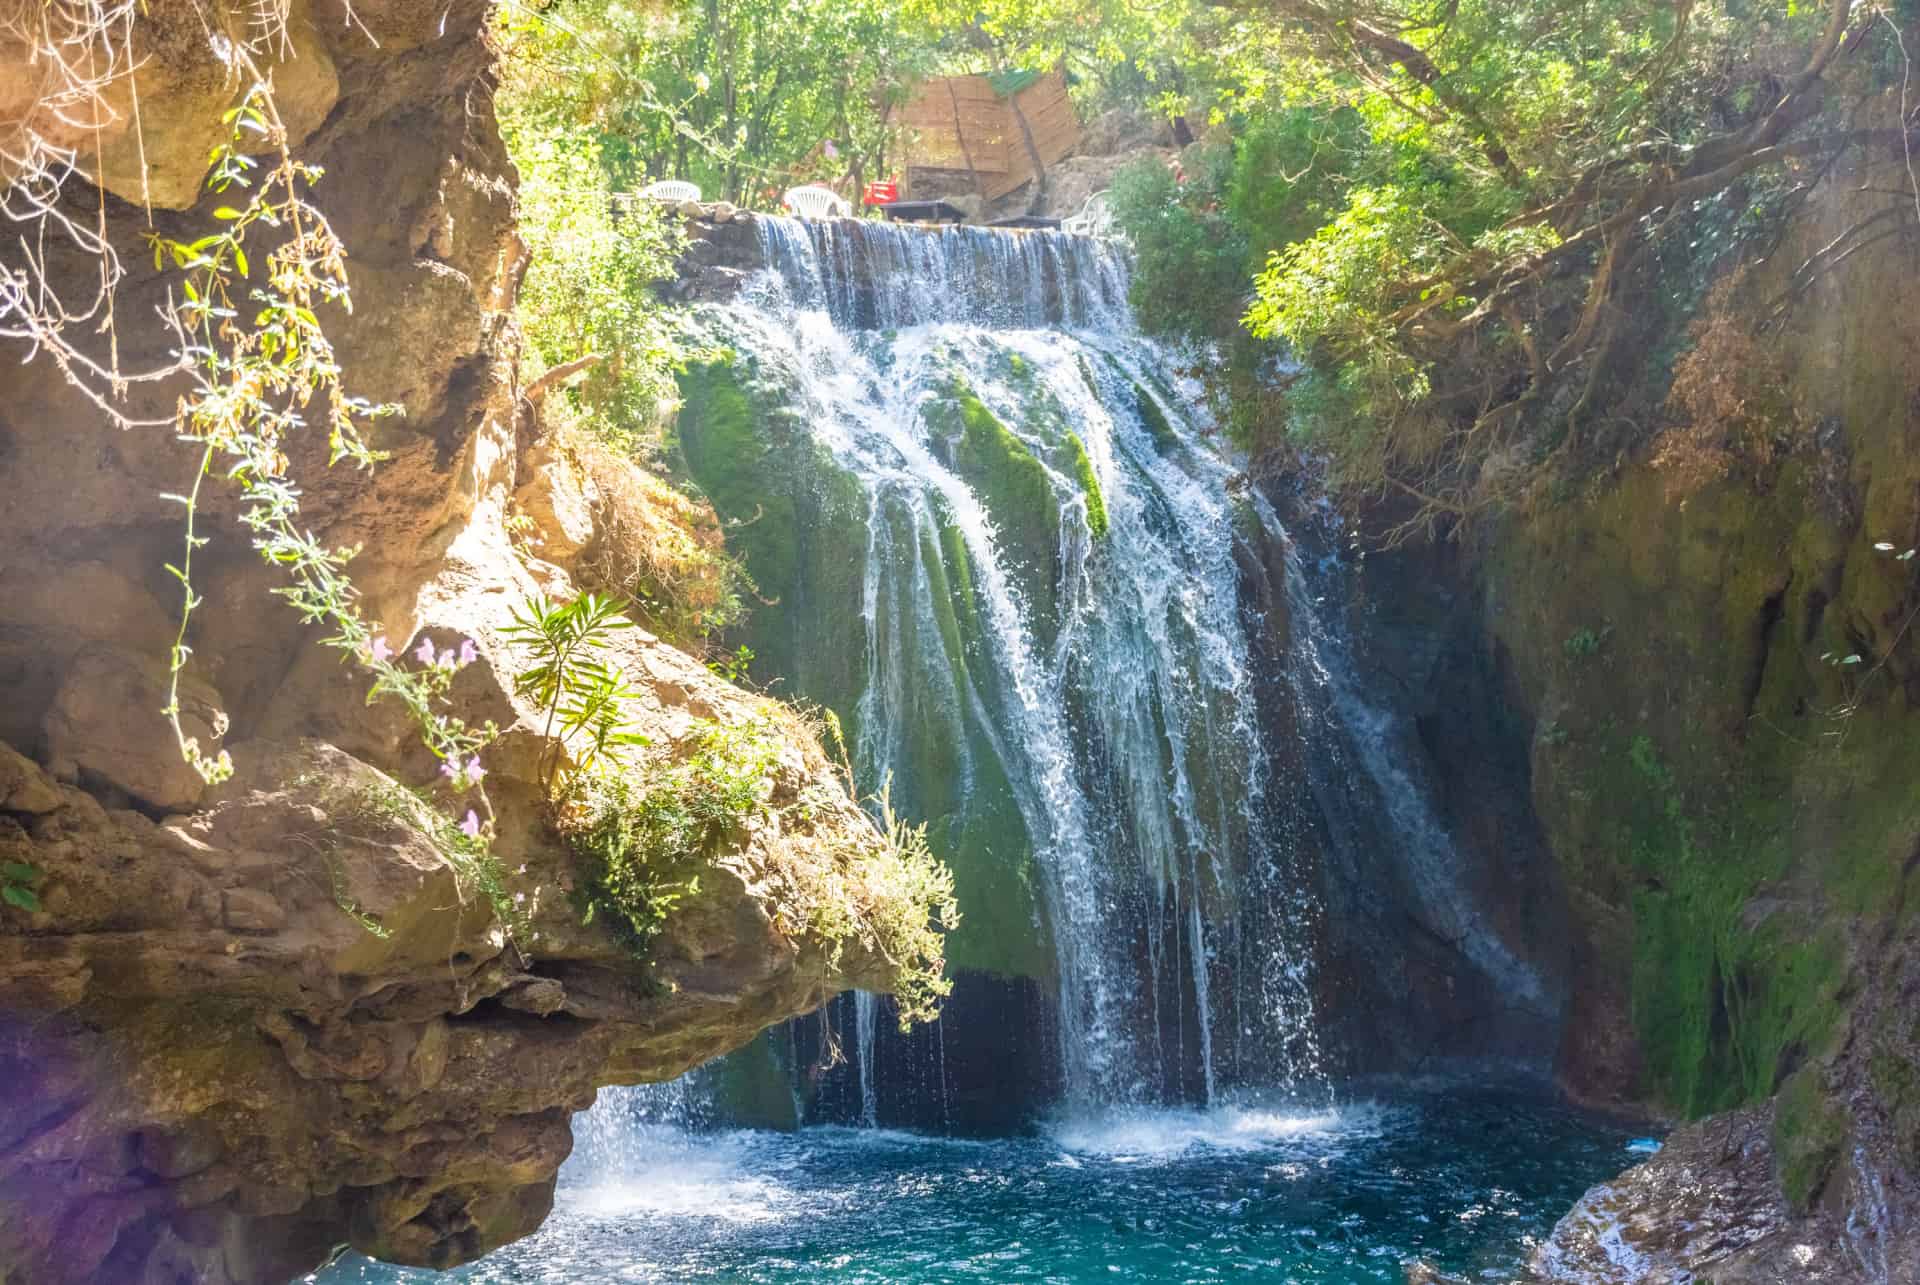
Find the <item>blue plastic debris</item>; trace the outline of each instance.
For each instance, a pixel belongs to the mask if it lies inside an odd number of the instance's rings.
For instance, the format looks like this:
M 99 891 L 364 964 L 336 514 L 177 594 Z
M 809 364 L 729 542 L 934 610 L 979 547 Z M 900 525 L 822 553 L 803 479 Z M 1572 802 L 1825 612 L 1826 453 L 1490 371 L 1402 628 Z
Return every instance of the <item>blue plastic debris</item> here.
M 1658 1152 L 1662 1145 L 1658 1140 L 1651 1138 L 1638 1138 L 1632 1140 L 1627 1144 L 1626 1149 L 1630 1154 L 1650 1155 Z

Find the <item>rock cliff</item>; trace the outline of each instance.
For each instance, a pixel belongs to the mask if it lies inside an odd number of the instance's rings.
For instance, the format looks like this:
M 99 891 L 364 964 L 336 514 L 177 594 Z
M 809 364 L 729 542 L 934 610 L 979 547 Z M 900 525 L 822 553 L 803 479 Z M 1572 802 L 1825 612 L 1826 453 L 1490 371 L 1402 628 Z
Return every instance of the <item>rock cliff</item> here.
M 612 653 L 639 694 L 632 713 L 654 756 L 670 761 L 719 728 L 746 729 L 765 749 L 756 808 L 718 842 L 646 959 L 576 907 L 584 871 L 548 820 L 538 713 L 513 688 L 520 661 L 501 632 L 530 594 L 571 597 L 570 561 L 595 535 L 597 497 L 519 397 L 513 175 L 493 121 L 484 0 L 426 7 L 395 0 L 295 0 L 274 64 L 282 117 L 297 154 L 326 168 L 315 197 L 349 248 L 355 310 L 325 318 L 353 391 L 406 408 L 378 434 L 391 458 L 371 474 L 327 470 L 320 445 L 302 446 L 303 519 L 330 545 L 362 545 L 351 568 L 366 610 L 396 647 L 475 645 L 448 696 L 453 713 L 504 729 L 486 755 L 498 870 L 449 860 L 447 806 L 408 789 L 436 782 L 436 764 L 407 724 L 270 592 L 280 583 L 219 511 L 195 563 L 200 595 L 182 712 L 190 731 L 230 748 L 239 771 L 212 789 L 181 763 L 161 716 L 179 589 L 162 567 L 179 556 L 179 509 L 159 497 L 189 479 L 194 462 L 167 431 L 115 429 L 47 362 L 8 342 L 0 416 L 0 863 L 33 870 L 30 903 L 0 909 L 0 1275 L 8 1281 L 285 1281 L 345 1244 L 397 1262 L 448 1267 L 537 1227 L 570 1144 L 569 1119 L 601 1085 L 667 1079 L 854 984 L 884 990 L 894 977 L 860 925 L 906 898 L 883 881 L 886 847 L 803 726 L 773 703 L 732 689 L 691 658 L 636 629 Z M 136 138 L 130 85 L 102 89 L 119 108 L 99 142 L 100 188 L 69 179 L 62 209 L 98 219 L 127 254 L 114 339 L 127 367 L 164 360 L 173 336 L 148 322 L 169 285 L 137 249 L 144 228 L 189 241 L 213 221 L 199 184 L 222 111 L 241 92 L 198 16 L 160 6 L 133 26 L 146 133 Z M 58 132 L 16 88 L 40 72 L 29 44 L 0 44 L 0 125 Z M 48 279 L 85 284 L 95 261 L 55 247 Z M 167 415 L 177 388 L 132 389 L 128 413 Z M 852 904 L 796 914 L 794 889 L 811 882 Z M 232 5 L 213 20 L 245 22 L 250 6 Z
M 1778 329 L 1761 322 L 1811 254 L 1894 199 L 1865 179 L 1871 156 L 1824 179 L 1766 258 L 1734 251 L 1696 265 L 1710 279 L 1745 270 L 1724 308 L 1745 341 L 1702 345 L 1709 304 L 1669 310 L 1650 294 L 1640 297 L 1642 354 L 1597 436 L 1685 418 L 1669 397 L 1677 354 L 1708 351 L 1707 373 L 1746 406 L 1761 444 L 1701 486 L 1654 449 L 1631 451 L 1449 553 L 1412 546 L 1371 556 L 1363 576 L 1384 591 L 1422 581 L 1443 585 L 1471 664 L 1489 679 L 1436 715 L 1432 734 L 1463 764 L 1518 763 L 1471 788 L 1524 790 L 1564 902 L 1570 986 L 1556 1067 L 1565 1089 L 1595 1105 L 1695 1120 L 1660 1159 L 1595 1192 L 1565 1224 L 1537 1268 L 1546 1280 L 1889 1281 L 1920 1273 L 1920 1058 L 1913 889 L 1920 821 L 1915 782 L 1915 544 L 1920 542 L 1920 347 L 1912 240 L 1891 241 L 1816 282 Z M 1652 288 L 1688 294 L 1669 270 Z

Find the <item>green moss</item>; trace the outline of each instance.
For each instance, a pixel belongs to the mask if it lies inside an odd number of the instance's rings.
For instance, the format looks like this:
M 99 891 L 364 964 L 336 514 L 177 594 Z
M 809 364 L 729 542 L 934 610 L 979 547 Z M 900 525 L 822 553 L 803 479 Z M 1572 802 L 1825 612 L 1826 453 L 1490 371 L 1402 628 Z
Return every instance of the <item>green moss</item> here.
M 1097 400 L 1101 400 L 1101 391 L 1085 356 L 1083 352 L 1076 355 L 1076 364 L 1083 383 L 1090 394 Z
M 1135 383 L 1134 390 L 1137 414 L 1157 447 L 1164 452 L 1178 445 L 1178 439 L 1158 402 L 1147 389 Z
M 1773 1143 L 1780 1181 L 1789 1204 L 1803 1214 L 1819 1196 L 1832 1173 L 1847 1136 L 1849 1121 L 1845 1110 L 1825 1094 L 1817 1068 L 1806 1067 L 1787 1080 L 1780 1093 L 1774 1122 Z
M 1055 562 L 1059 529 L 1059 504 L 1047 469 L 1019 437 L 1009 430 L 977 396 L 957 380 L 942 398 L 935 399 L 926 409 L 931 428 L 946 439 L 950 465 L 973 489 L 993 519 L 1003 559 L 1013 569 L 1028 606 L 1035 635 L 1047 645 L 1056 631 Z
M 949 519 L 942 522 L 940 530 L 941 562 L 949 588 L 949 599 L 959 639 L 962 656 L 981 641 L 982 632 L 971 561 L 966 545 L 964 533 Z
M 865 571 L 867 501 L 863 485 L 816 441 L 794 411 L 792 391 L 776 379 L 764 377 L 748 356 L 690 367 L 679 379 L 684 403 L 678 415 L 677 436 L 688 473 L 711 500 L 724 525 L 728 550 L 744 564 L 759 593 L 745 626 L 728 634 L 725 643 L 749 645 L 756 654 L 756 672 L 780 676 L 784 693 L 837 709 L 851 738 L 857 734 L 851 719 L 864 674 L 864 627 L 858 610 Z
M 1093 537 L 1100 540 L 1108 534 L 1109 522 L 1102 490 L 1082 440 L 1076 433 L 1068 432 L 1062 442 L 1061 453 L 1065 467 L 1077 481 L 1085 497 L 1088 525 Z
M 733 522 L 748 514 L 776 531 L 789 532 L 795 528 L 799 509 L 791 492 L 766 485 L 777 445 L 762 430 L 762 419 L 730 360 L 691 366 L 679 379 L 682 398 L 679 438 L 688 469 L 723 517 Z M 788 541 L 748 541 L 756 546 L 753 570 L 758 583 L 785 587 L 797 579 L 797 547 Z
M 1622 824 L 1619 841 L 1634 871 L 1632 1011 L 1651 1091 L 1681 1112 L 1694 1116 L 1764 1098 L 1773 1092 L 1782 1068 L 1824 1044 L 1833 1028 L 1843 955 L 1835 936 L 1803 921 L 1790 902 L 1764 918 L 1750 913 L 1754 896 L 1785 873 L 1789 859 L 1776 804 L 1750 798 L 1732 823 L 1716 827 L 1695 819 L 1669 767 L 1645 735 L 1628 744 L 1611 792 Z
M 980 733 L 968 711 L 973 655 L 984 645 L 964 539 L 952 524 L 943 524 L 936 535 L 922 530 L 917 551 L 927 583 L 947 674 L 920 674 L 907 685 L 904 727 L 906 769 L 894 784 L 895 802 L 904 812 L 928 821 L 930 841 L 954 869 L 956 892 L 967 911 L 947 945 L 952 966 L 1005 975 L 1042 975 L 1051 965 L 1051 954 L 1044 934 L 1038 932 L 1031 867 L 1031 841 L 991 741 Z M 905 512 L 886 515 L 896 525 L 894 547 L 906 556 Z M 909 657 L 926 655 L 917 638 L 905 638 L 902 652 Z M 911 619 L 903 627 L 912 630 L 921 627 Z

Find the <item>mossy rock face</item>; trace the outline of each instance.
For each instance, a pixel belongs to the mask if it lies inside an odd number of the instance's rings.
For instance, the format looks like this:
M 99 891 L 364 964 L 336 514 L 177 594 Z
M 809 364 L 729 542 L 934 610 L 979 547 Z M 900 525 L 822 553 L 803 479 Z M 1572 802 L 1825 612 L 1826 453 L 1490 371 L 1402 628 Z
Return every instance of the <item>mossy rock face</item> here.
M 861 482 L 811 437 L 782 378 L 744 355 L 691 368 L 681 378 L 680 444 L 689 471 L 726 523 L 728 546 L 745 564 L 762 597 L 736 640 L 756 651 L 751 675 L 784 697 L 814 702 L 836 712 L 850 746 L 859 744 L 859 700 L 867 681 L 867 641 L 863 610 L 872 520 L 887 523 L 880 546 L 897 564 L 875 569 L 892 585 L 911 584 L 917 565 L 931 596 L 933 638 L 918 637 L 924 622 L 910 612 L 898 644 L 907 657 L 938 657 L 937 672 L 918 672 L 904 685 L 900 758 L 890 789 L 899 816 L 927 824 L 933 850 L 953 868 L 963 921 L 947 942 L 949 966 L 1008 976 L 1046 976 L 1052 970 L 1052 951 L 1035 902 L 1031 842 L 991 743 L 972 722 L 965 694 L 992 673 L 972 565 L 960 529 L 947 519 L 930 530 L 894 499 L 873 507 Z M 1022 568 L 1044 566 L 1045 575 L 1022 581 L 1031 607 L 1052 614 L 1052 559 L 1060 513 L 1043 464 L 976 399 L 944 402 L 960 453 Z M 1028 525 L 1009 517 L 1037 506 L 1044 516 Z
M 1576 1085 L 1694 1115 L 1769 1098 L 1793 1069 L 1832 1052 L 1848 1033 L 1865 918 L 1915 903 L 1907 860 L 1920 836 L 1920 740 L 1911 730 L 1912 640 L 1894 646 L 1905 608 L 1917 600 L 1911 572 L 1834 503 L 1828 465 L 1799 454 L 1785 459 L 1762 491 L 1736 479 L 1716 484 L 1678 504 L 1658 470 L 1637 465 L 1506 528 L 1479 571 L 1490 628 L 1512 659 L 1523 703 L 1539 713 L 1532 753 L 1533 796 L 1579 921 L 1580 1023 L 1621 1027 L 1586 1044 L 1614 1061 L 1569 1071 Z M 1916 473 L 1912 461 L 1885 462 L 1891 476 L 1875 480 L 1876 495 Z M 1911 479 L 1900 531 L 1918 520 Z M 1860 680 L 1892 648 L 1892 661 L 1868 684 Z
M 1077 433 L 1068 432 L 1065 436 L 1058 451 L 1058 462 L 1079 484 L 1085 501 L 1088 528 L 1095 539 L 1105 538 L 1109 529 L 1109 521 L 1102 489 L 1083 442 Z
M 1819 1197 L 1835 1169 L 1848 1135 L 1849 1121 L 1845 1109 L 1826 1094 L 1818 1069 L 1808 1066 L 1787 1080 L 1782 1088 L 1776 1106 L 1773 1134 L 1773 1145 L 1781 1188 L 1794 1211 L 1805 1213 Z
M 903 505 L 887 505 L 880 519 L 890 524 L 890 546 L 899 565 L 886 569 L 891 584 L 911 583 L 917 568 L 931 600 L 934 637 L 921 636 L 928 622 L 918 611 L 888 620 L 903 636 L 888 640 L 914 667 L 901 689 L 899 759 L 891 785 L 893 806 L 903 815 L 928 823 L 930 843 L 954 870 L 963 921 L 947 940 L 950 966 L 1002 975 L 1045 976 L 1052 970 L 1052 952 L 1035 901 L 1031 840 L 994 747 L 971 713 L 974 693 L 991 702 L 991 673 L 969 555 L 957 528 L 947 521 L 936 528 L 916 524 Z
M 927 421 L 952 470 L 968 483 L 993 519 L 1001 560 L 1013 569 L 1035 638 L 1050 644 L 1057 631 L 1057 594 L 1060 506 L 1047 467 L 968 387 L 957 381 L 925 406 Z
M 1156 399 L 1146 388 L 1135 383 L 1133 387 L 1136 411 L 1154 443 L 1162 451 L 1173 450 L 1178 444 L 1178 438 Z
M 850 721 L 862 682 L 865 639 L 859 610 L 865 573 L 867 499 L 862 484 L 810 436 L 780 381 L 759 371 L 745 356 L 691 367 L 679 378 L 683 404 L 677 422 L 678 440 L 689 472 L 722 517 L 730 550 L 743 561 L 759 594 L 740 639 L 757 653 L 752 672 L 761 681 L 779 677 L 791 690 L 839 712 L 850 738 L 855 734 Z

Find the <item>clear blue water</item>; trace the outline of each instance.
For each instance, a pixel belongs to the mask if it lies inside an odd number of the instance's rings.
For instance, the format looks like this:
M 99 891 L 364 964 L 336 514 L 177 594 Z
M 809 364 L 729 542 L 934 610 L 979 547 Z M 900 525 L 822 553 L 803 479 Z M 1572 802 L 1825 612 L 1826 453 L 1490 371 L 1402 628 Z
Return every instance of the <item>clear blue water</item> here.
M 631 1130 L 624 1146 L 587 1148 L 564 1172 L 555 1213 L 538 1234 L 453 1274 L 400 1270 L 351 1257 L 314 1279 L 320 1282 L 812 1282 L 1250 1282 L 1326 1285 L 1400 1285 L 1414 1260 L 1476 1280 L 1505 1281 L 1584 1189 L 1632 1164 L 1629 1133 L 1546 1102 L 1485 1091 L 1411 1094 L 1324 1111 L 1241 1109 L 1154 1112 L 1051 1127 L 1028 1136 L 982 1141 L 942 1139 L 881 1130 L 817 1128 L 790 1135 L 741 1131 L 695 1134 L 650 1125 Z

